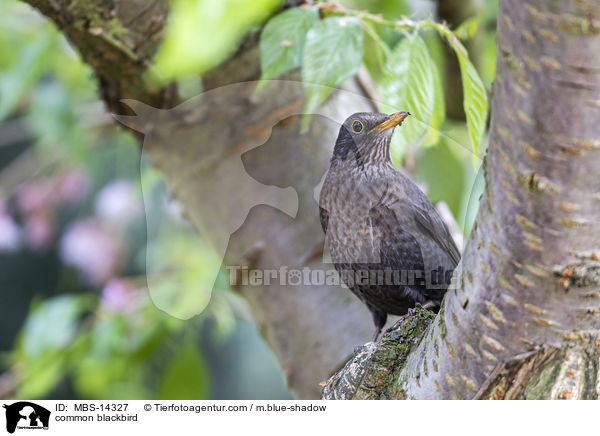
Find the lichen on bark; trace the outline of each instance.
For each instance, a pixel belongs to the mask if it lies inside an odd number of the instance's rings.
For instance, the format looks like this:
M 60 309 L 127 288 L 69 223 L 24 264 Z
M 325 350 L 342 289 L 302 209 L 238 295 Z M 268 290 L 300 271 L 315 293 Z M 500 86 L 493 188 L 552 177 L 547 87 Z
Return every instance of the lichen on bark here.
M 323 399 L 403 399 L 404 395 L 400 389 L 398 381 L 399 369 L 403 367 L 407 356 L 425 336 L 435 316 L 432 311 L 417 307 L 415 313 L 407 318 L 395 329 L 385 333 L 379 342 L 371 342 L 357 348 L 353 356 L 340 371 L 333 375 L 326 384 L 323 391 Z

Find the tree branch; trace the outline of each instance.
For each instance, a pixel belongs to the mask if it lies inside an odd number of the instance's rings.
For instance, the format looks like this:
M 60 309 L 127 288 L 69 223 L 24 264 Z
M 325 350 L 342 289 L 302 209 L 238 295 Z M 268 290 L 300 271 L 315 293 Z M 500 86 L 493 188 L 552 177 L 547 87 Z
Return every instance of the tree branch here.
M 122 113 L 123 108 L 119 101 L 128 98 L 143 101 L 156 107 L 169 107 L 175 104 L 177 100 L 176 88 L 173 84 L 157 89 L 151 89 L 143 78 L 157 49 L 166 21 L 169 5 L 168 0 L 135 0 L 124 2 L 88 2 L 84 0 L 63 0 L 59 1 L 29 0 L 27 2 L 53 21 L 77 49 L 85 62 L 94 68 L 98 78 L 102 98 L 111 112 Z

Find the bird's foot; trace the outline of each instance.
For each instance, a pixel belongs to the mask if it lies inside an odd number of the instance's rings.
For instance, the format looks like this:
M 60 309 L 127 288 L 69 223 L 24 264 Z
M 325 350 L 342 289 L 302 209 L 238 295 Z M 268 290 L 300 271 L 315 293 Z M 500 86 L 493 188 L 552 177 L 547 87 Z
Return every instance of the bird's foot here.
M 396 329 L 401 325 L 410 317 L 416 312 L 416 308 L 409 308 L 406 314 L 402 316 L 390 327 L 385 331 L 386 334 Z
M 428 301 L 422 304 L 418 303 L 416 304 L 415 308 L 409 308 L 406 314 L 402 316 L 389 328 L 385 332 L 386 334 L 398 328 L 407 320 L 416 313 L 416 308 L 417 306 L 424 309 L 428 309 L 436 306 L 436 302 Z

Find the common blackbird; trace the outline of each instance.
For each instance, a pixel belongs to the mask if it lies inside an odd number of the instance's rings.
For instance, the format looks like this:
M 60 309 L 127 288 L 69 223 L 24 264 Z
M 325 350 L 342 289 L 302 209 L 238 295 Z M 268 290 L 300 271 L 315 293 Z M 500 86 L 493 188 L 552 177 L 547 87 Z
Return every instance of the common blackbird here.
M 376 329 L 373 340 L 377 340 L 389 314 L 404 315 L 417 304 L 438 307 L 448 287 L 452 273 L 460 259 L 460 254 L 445 224 L 425 195 L 416 185 L 392 165 L 390 157 L 390 143 L 394 128 L 400 125 L 409 113 L 399 112 L 391 115 L 376 113 L 356 113 L 345 120 L 339 131 L 329 169 L 320 194 L 320 218 L 322 227 L 328 238 L 331 258 L 342 280 L 371 312 Z

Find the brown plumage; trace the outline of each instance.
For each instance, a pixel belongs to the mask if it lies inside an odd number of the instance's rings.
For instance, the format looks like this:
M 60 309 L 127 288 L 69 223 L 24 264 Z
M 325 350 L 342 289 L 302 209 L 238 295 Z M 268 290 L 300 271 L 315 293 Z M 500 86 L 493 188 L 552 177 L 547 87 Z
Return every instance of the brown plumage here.
M 340 129 L 331 160 L 330 167 L 321 191 L 320 202 L 320 215 L 322 227 L 328 238 L 332 260 L 342 279 L 371 311 L 376 329 L 374 339 L 376 340 L 387 319 L 388 314 L 403 315 L 417 303 L 432 302 L 439 305 L 448 287 L 451 274 L 460 260 L 460 254 L 445 224 L 425 195 L 413 182 L 392 166 L 389 149 L 393 131 L 409 114 L 403 111 L 389 116 L 378 113 L 357 113 L 349 117 Z

